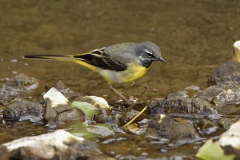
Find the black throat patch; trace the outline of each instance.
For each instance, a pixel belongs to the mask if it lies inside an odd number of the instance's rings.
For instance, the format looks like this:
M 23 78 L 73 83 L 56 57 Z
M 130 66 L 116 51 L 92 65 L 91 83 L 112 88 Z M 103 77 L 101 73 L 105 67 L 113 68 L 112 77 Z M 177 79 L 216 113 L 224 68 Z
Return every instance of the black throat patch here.
M 150 67 L 153 61 L 149 59 L 143 59 L 145 60 L 141 59 L 140 60 L 141 64 L 145 67 L 147 68 Z

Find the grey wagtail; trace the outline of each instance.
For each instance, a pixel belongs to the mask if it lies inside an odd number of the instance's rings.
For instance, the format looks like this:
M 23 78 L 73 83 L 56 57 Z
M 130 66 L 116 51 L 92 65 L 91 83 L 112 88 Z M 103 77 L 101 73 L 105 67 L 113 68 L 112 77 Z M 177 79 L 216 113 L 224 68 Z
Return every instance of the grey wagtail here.
M 168 63 L 162 58 L 160 48 L 155 44 L 151 42 L 143 42 L 138 44 L 136 43 L 123 43 L 97 49 L 93 50 L 89 52 L 80 54 L 72 55 L 26 55 L 22 58 L 30 58 L 50 60 L 55 60 L 75 62 L 76 63 L 86 67 L 102 75 L 104 79 L 106 79 L 111 89 L 124 99 L 126 101 L 127 101 L 125 97 L 120 93 L 112 87 L 112 84 L 117 83 L 124 83 L 133 82 L 134 84 L 135 85 L 146 88 L 142 95 L 146 90 L 149 91 L 151 90 L 158 91 L 153 88 L 136 84 L 134 82 L 136 80 L 143 76 L 149 69 L 153 61 L 160 61 L 166 64 Z

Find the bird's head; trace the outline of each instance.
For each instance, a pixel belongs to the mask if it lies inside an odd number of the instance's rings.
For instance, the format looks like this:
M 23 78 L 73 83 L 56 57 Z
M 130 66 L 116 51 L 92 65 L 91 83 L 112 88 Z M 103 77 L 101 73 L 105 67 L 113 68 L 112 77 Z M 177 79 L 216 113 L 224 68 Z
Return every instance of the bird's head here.
M 136 48 L 135 52 L 143 65 L 143 66 L 148 67 L 150 66 L 153 61 L 160 61 L 166 64 L 168 63 L 162 58 L 162 57 L 160 48 L 155 44 L 151 42 L 145 42 L 138 44 L 136 47 Z

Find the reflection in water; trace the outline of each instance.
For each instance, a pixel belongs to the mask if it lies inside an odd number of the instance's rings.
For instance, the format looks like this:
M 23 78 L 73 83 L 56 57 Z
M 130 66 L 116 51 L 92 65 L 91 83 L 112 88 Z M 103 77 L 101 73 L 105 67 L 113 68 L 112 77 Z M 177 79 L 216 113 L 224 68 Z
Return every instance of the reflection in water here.
M 88 0 L 72 1 L 41 1 L 0 1 L 0 8 L 0 84 L 4 83 L 6 78 L 12 78 L 15 74 L 24 73 L 39 80 L 39 85 L 35 92 L 29 93 L 29 97 L 40 99 L 45 85 L 51 86 L 59 80 L 61 80 L 72 89 L 88 95 L 105 96 L 110 102 L 119 99 L 109 89 L 104 79 L 98 75 L 78 65 L 65 62 L 33 61 L 23 60 L 21 56 L 27 54 L 73 54 L 82 53 L 97 48 L 123 42 L 135 42 L 152 41 L 161 47 L 162 53 L 169 65 L 163 65 L 159 63 L 154 64 L 149 72 L 137 82 L 151 86 L 159 90 L 159 94 L 151 93 L 140 97 L 141 89 L 132 87 L 128 85 L 116 85 L 115 88 L 123 92 L 126 97 L 133 95 L 144 101 L 166 96 L 167 94 L 181 90 L 188 86 L 194 85 L 204 88 L 207 86 L 207 79 L 211 71 L 216 67 L 231 58 L 232 54 L 232 44 L 239 38 L 237 33 L 240 33 L 239 20 L 240 5 L 237 0 L 227 1 L 222 0 L 216 1 L 169 1 L 165 0 L 157 1 L 139 1 L 135 0 L 125 1 L 108 1 L 104 0 L 94 1 Z

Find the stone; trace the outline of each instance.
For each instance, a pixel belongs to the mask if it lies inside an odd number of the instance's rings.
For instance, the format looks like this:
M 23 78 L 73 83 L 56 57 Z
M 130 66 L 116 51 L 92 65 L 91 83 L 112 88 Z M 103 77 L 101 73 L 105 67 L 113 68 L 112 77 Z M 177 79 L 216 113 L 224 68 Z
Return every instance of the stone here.
M 32 122 L 39 122 L 43 119 L 44 109 L 42 105 L 38 103 L 37 103 L 21 100 L 18 101 L 13 103 L 6 107 L 6 108 L 3 113 L 3 119 L 6 121 L 20 121 L 29 120 Z
M 235 122 L 237 123 L 233 123 L 227 131 L 221 135 L 219 139 L 220 145 L 224 147 L 225 146 L 231 146 L 235 149 L 240 150 L 240 121 Z
M 160 115 L 156 115 L 147 123 L 149 123 L 145 136 L 149 137 L 168 138 L 168 139 L 185 137 L 194 135 L 195 131 L 194 127 L 192 122 L 185 119 L 176 119 L 172 117 L 168 116 L 166 116 L 163 118 L 160 118 Z M 161 121 L 159 120 L 161 119 Z
M 43 95 L 44 100 L 45 100 L 49 99 L 51 104 L 52 109 L 54 107 L 56 107 L 60 105 L 68 105 L 68 103 L 69 103 L 67 98 L 60 93 L 56 88 L 52 87 L 48 92 Z
M 73 109 L 59 113 L 57 117 L 57 120 L 59 124 L 64 124 L 64 122 L 69 121 L 77 121 L 84 122 L 85 118 L 84 113 L 79 110 L 75 108 L 73 108 Z
M 80 137 L 73 136 L 73 135 L 63 130 L 57 130 L 57 131 L 50 133 L 37 136 L 26 137 L 15 140 L 14 141 L 2 144 L 2 146 L 6 147 L 8 151 L 7 156 L 5 150 L 4 155 L 10 159 L 67 159 L 71 160 L 80 159 L 92 159 L 95 157 L 103 158 L 103 157 L 107 158 L 107 156 L 101 153 L 101 152 L 97 147 L 96 143 L 91 142 Z

